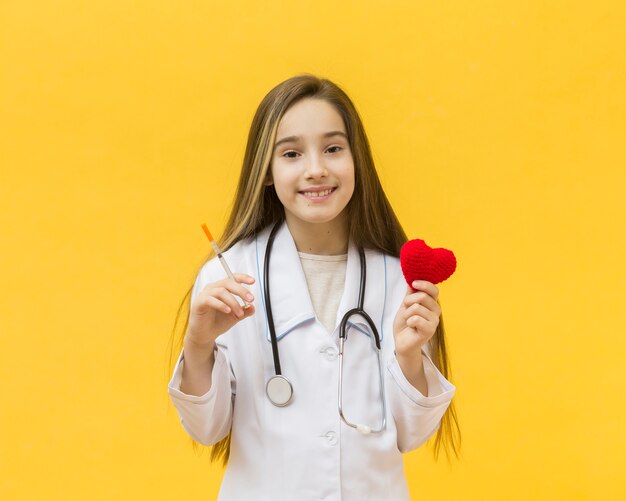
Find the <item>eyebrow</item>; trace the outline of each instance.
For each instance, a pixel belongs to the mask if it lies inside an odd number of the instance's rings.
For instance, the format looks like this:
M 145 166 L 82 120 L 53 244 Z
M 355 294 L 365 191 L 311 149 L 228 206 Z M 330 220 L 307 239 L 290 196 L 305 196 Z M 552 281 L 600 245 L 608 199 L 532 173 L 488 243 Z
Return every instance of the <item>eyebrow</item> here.
M 276 142 L 274 146 L 274 150 L 281 144 L 289 142 L 297 142 L 301 138 L 298 136 L 289 136 L 283 138 Z M 341 136 L 348 140 L 347 136 L 344 132 L 340 131 L 329 131 L 331 132 L 324 133 L 322 137 L 327 138 L 337 136 Z

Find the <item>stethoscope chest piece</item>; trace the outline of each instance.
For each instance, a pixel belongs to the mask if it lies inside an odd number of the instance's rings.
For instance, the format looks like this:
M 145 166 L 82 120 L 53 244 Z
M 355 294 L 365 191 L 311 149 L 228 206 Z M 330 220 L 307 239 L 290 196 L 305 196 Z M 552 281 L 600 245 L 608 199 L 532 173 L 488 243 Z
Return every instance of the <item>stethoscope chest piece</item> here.
M 290 382 L 283 375 L 273 375 L 268 381 L 266 385 L 266 392 L 269 399 L 273 404 L 279 407 L 284 407 L 291 401 L 293 394 L 293 388 Z

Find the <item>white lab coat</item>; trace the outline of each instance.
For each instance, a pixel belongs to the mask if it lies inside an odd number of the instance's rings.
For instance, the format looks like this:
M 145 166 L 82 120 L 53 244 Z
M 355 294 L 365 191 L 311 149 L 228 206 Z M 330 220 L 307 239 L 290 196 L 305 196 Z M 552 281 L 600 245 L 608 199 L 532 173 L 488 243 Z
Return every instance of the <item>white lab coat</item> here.
M 253 275 L 257 281 L 251 289 L 255 297 L 256 313 L 217 338 L 211 389 L 203 396 L 186 395 L 179 390 L 184 357 L 181 353 L 168 388 L 184 429 L 197 441 L 210 446 L 225 437 L 232 428 L 231 450 L 219 497 L 222 501 L 365 500 L 401 501 L 409 498 L 401 453 L 418 448 L 436 431 L 456 389 L 445 379 L 423 351 L 422 355 L 428 383 L 428 397 L 424 396 L 406 380 L 395 357 L 392 323 L 407 290 L 398 259 L 366 249 L 367 277 L 364 307 L 376 324 L 382 337 L 384 381 L 387 405 L 387 426 L 383 433 L 364 435 L 342 423 L 338 410 L 338 337 L 339 323 L 345 312 L 357 305 L 360 271 L 358 251 L 354 245 L 349 246 L 344 293 L 338 309 L 336 327 L 331 336 L 316 318 L 295 244 L 285 223 L 275 237 L 269 272 L 273 313 L 283 374 L 292 382 L 294 397 L 288 406 L 279 408 L 270 403 L 265 392 L 266 381 L 275 373 L 263 300 L 262 283 L 264 255 L 270 227 L 254 238 L 239 242 L 223 254 L 232 270 Z M 349 327 L 344 356 L 344 413 L 351 422 L 377 427 L 382 416 L 376 355 L 368 336 L 356 329 L 370 330 L 365 323 Z M 192 293 L 192 301 L 206 285 L 226 276 L 217 259 L 211 259 L 200 271 Z

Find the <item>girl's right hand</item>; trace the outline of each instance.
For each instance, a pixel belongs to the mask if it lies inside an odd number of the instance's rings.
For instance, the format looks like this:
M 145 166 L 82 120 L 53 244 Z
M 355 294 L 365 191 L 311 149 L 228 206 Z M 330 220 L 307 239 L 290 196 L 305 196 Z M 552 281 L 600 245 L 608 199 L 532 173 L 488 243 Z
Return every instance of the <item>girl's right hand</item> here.
M 242 284 L 252 285 L 255 281 L 250 275 L 234 273 L 235 280 L 228 278 L 212 283 L 207 284 L 191 305 L 189 321 L 185 340 L 197 346 L 205 346 L 212 349 L 216 338 L 234 326 L 241 320 L 249 317 L 255 313 L 255 309 L 253 305 L 254 297 Z M 235 296 L 250 304 L 247 308 L 241 307 Z

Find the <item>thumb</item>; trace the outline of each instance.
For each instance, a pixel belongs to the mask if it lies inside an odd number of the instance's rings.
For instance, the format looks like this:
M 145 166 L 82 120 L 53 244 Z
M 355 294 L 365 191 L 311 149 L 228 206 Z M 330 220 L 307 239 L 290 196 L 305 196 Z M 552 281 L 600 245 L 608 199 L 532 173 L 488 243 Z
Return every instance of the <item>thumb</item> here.
M 255 314 L 255 308 L 253 304 L 251 303 L 250 302 L 248 307 L 243 309 L 244 313 L 244 317 L 242 318 L 247 318 Z

